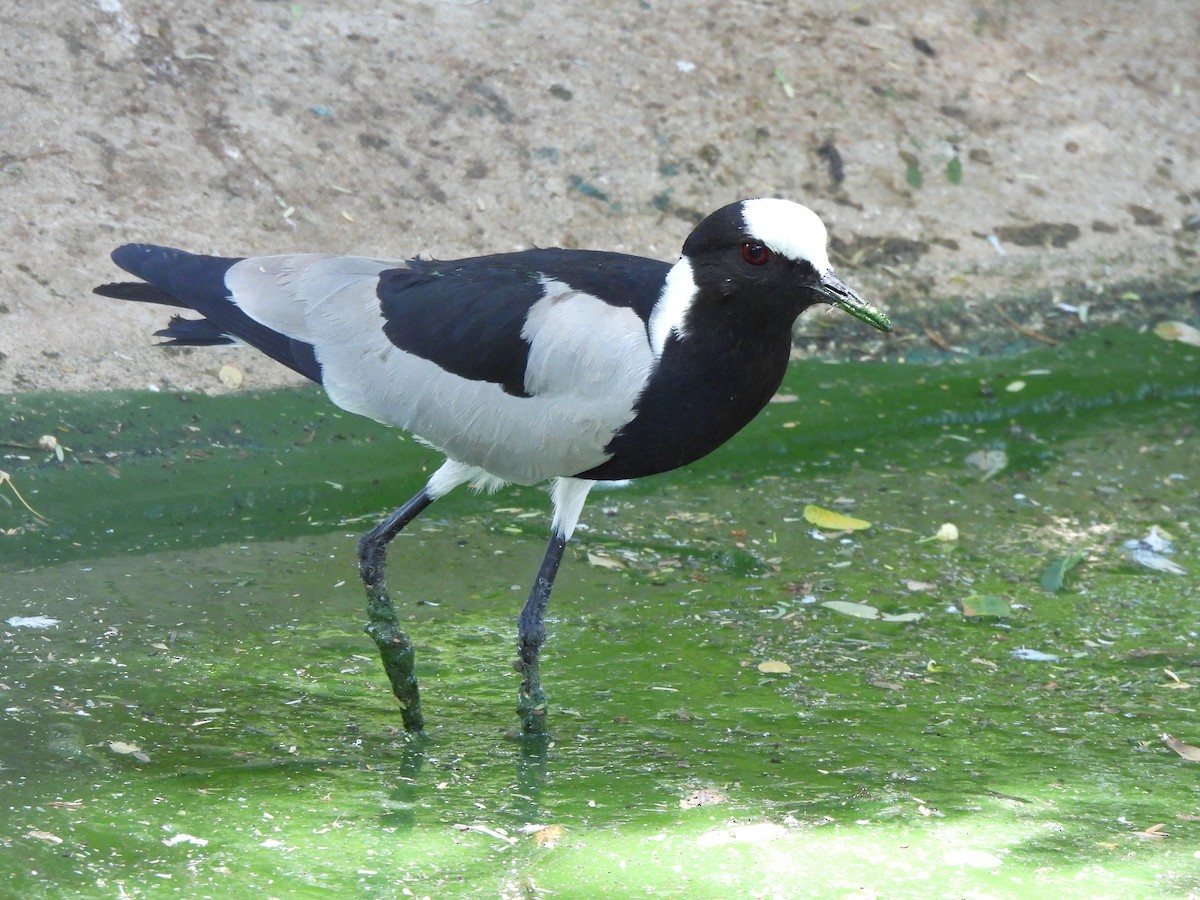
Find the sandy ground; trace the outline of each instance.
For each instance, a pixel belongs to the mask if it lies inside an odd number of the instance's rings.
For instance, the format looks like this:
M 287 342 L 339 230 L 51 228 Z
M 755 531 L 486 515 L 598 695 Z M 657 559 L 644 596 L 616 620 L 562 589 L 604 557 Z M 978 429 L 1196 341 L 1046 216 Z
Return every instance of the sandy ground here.
M 164 311 L 93 297 L 91 286 L 118 277 L 106 254 L 118 243 L 140 239 L 228 256 L 299 250 L 455 257 L 536 245 L 605 248 L 673 259 L 691 226 L 706 212 L 745 196 L 780 195 L 812 205 L 829 223 L 841 275 L 892 311 L 899 328 L 885 343 L 854 323 L 829 328 L 829 317 L 803 323 L 801 348 L 844 337 L 842 351 L 938 354 L 987 334 L 1048 333 L 1085 326 L 1060 301 L 1133 318 L 1195 317 L 1200 241 L 1200 5 L 1179 0 L 1028 2 L 930 0 L 871 3 L 636 0 L 625 2 L 335 2 L 54 0 L 8 6 L 0 15 L 0 392 L 127 387 L 226 390 L 216 372 L 230 363 L 250 388 L 292 381 L 284 369 L 243 349 L 163 351 L 149 336 L 166 321 Z

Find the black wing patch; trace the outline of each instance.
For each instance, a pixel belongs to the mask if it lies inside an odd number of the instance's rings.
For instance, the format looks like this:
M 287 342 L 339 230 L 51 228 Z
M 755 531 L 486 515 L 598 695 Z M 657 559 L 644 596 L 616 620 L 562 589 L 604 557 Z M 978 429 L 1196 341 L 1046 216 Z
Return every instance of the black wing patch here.
M 592 295 L 613 306 L 633 309 L 644 322 L 648 322 L 655 304 L 660 296 L 671 265 L 665 262 L 627 254 L 604 251 L 542 249 L 509 255 L 529 258 L 526 265 L 535 266 L 537 271 L 555 280 L 568 284 L 575 289 Z
M 509 272 L 506 278 L 472 278 L 450 268 L 444 270 L 394 269 L 381 272 L 377 291 L 385 323 L 384 332 L 393 345 L 406 352 L 431 361 L 444 370 L 467 379 L 498 384 L 505 392 L 518 396 L 529 396 L 524 387 L 524 376 L 530 345 L 520 336 L 528 310 L 543 294 L 542 286 L 532 277 Z
M 505 392 L 518 396 L 529 396 L 523 383 L 530 347 L 521 334 L 530 308 L 544 296 L 543 277 L 561 282 L 615 306 L 632 308 L 647 322 L 670 265 L 657 261 L 616 253 L 546 249 L 444 262 L 412 259 L 408 268 L 383 271 L 377 289 L 388 339 L 401 350 L 431 361 L 446 371 L 468 379 L 497 383 Z

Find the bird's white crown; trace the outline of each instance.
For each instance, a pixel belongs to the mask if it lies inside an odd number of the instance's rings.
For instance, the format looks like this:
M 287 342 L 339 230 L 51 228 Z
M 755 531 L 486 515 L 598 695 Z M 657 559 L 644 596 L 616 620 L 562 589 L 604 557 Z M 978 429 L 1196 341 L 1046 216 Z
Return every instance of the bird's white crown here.
M 747 232 L 773 251 L 796 261 L 808 261 L 822 275 L 832 269 L 827 253 L 827 231 L 821 219 L 809 208 L 788 200 L 769 198 L 757 198 L 744 201 L 742 205 Z

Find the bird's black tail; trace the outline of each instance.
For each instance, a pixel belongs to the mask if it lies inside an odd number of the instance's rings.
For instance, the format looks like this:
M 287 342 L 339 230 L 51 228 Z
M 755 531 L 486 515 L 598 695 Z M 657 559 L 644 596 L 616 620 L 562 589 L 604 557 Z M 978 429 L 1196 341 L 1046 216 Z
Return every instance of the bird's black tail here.
M 113 250 L 112 259 L 119 267 L 144 281 L 103 284 L 94 289 L 95 294 L 117 299 L 151 303 L 193 310 L 201 315 L 201 319 L 188 319 L 178 315 L 172 316 L 167 327 L 155 332 L 165 346 L 209 346 L 244 342 L 316 382 L 321 383 L 321 372 L 311 344 L 292 339 L 252 319 L 233 302 L 225 282 L 226 272 L 241 259 L 198 255 L 175 249 L 145 244 L 128 244 Z

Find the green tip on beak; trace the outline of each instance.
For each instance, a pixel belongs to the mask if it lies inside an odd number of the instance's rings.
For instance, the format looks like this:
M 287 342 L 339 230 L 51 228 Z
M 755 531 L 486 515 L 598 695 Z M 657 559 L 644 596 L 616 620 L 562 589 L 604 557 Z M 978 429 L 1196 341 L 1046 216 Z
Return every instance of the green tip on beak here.
M 829 303 L 856 318 L 884 332 L 890 332 L 892 328 L 891 322 L 885 313 L 862 298 L 830 271 L 821 277 L 816 289 Z

